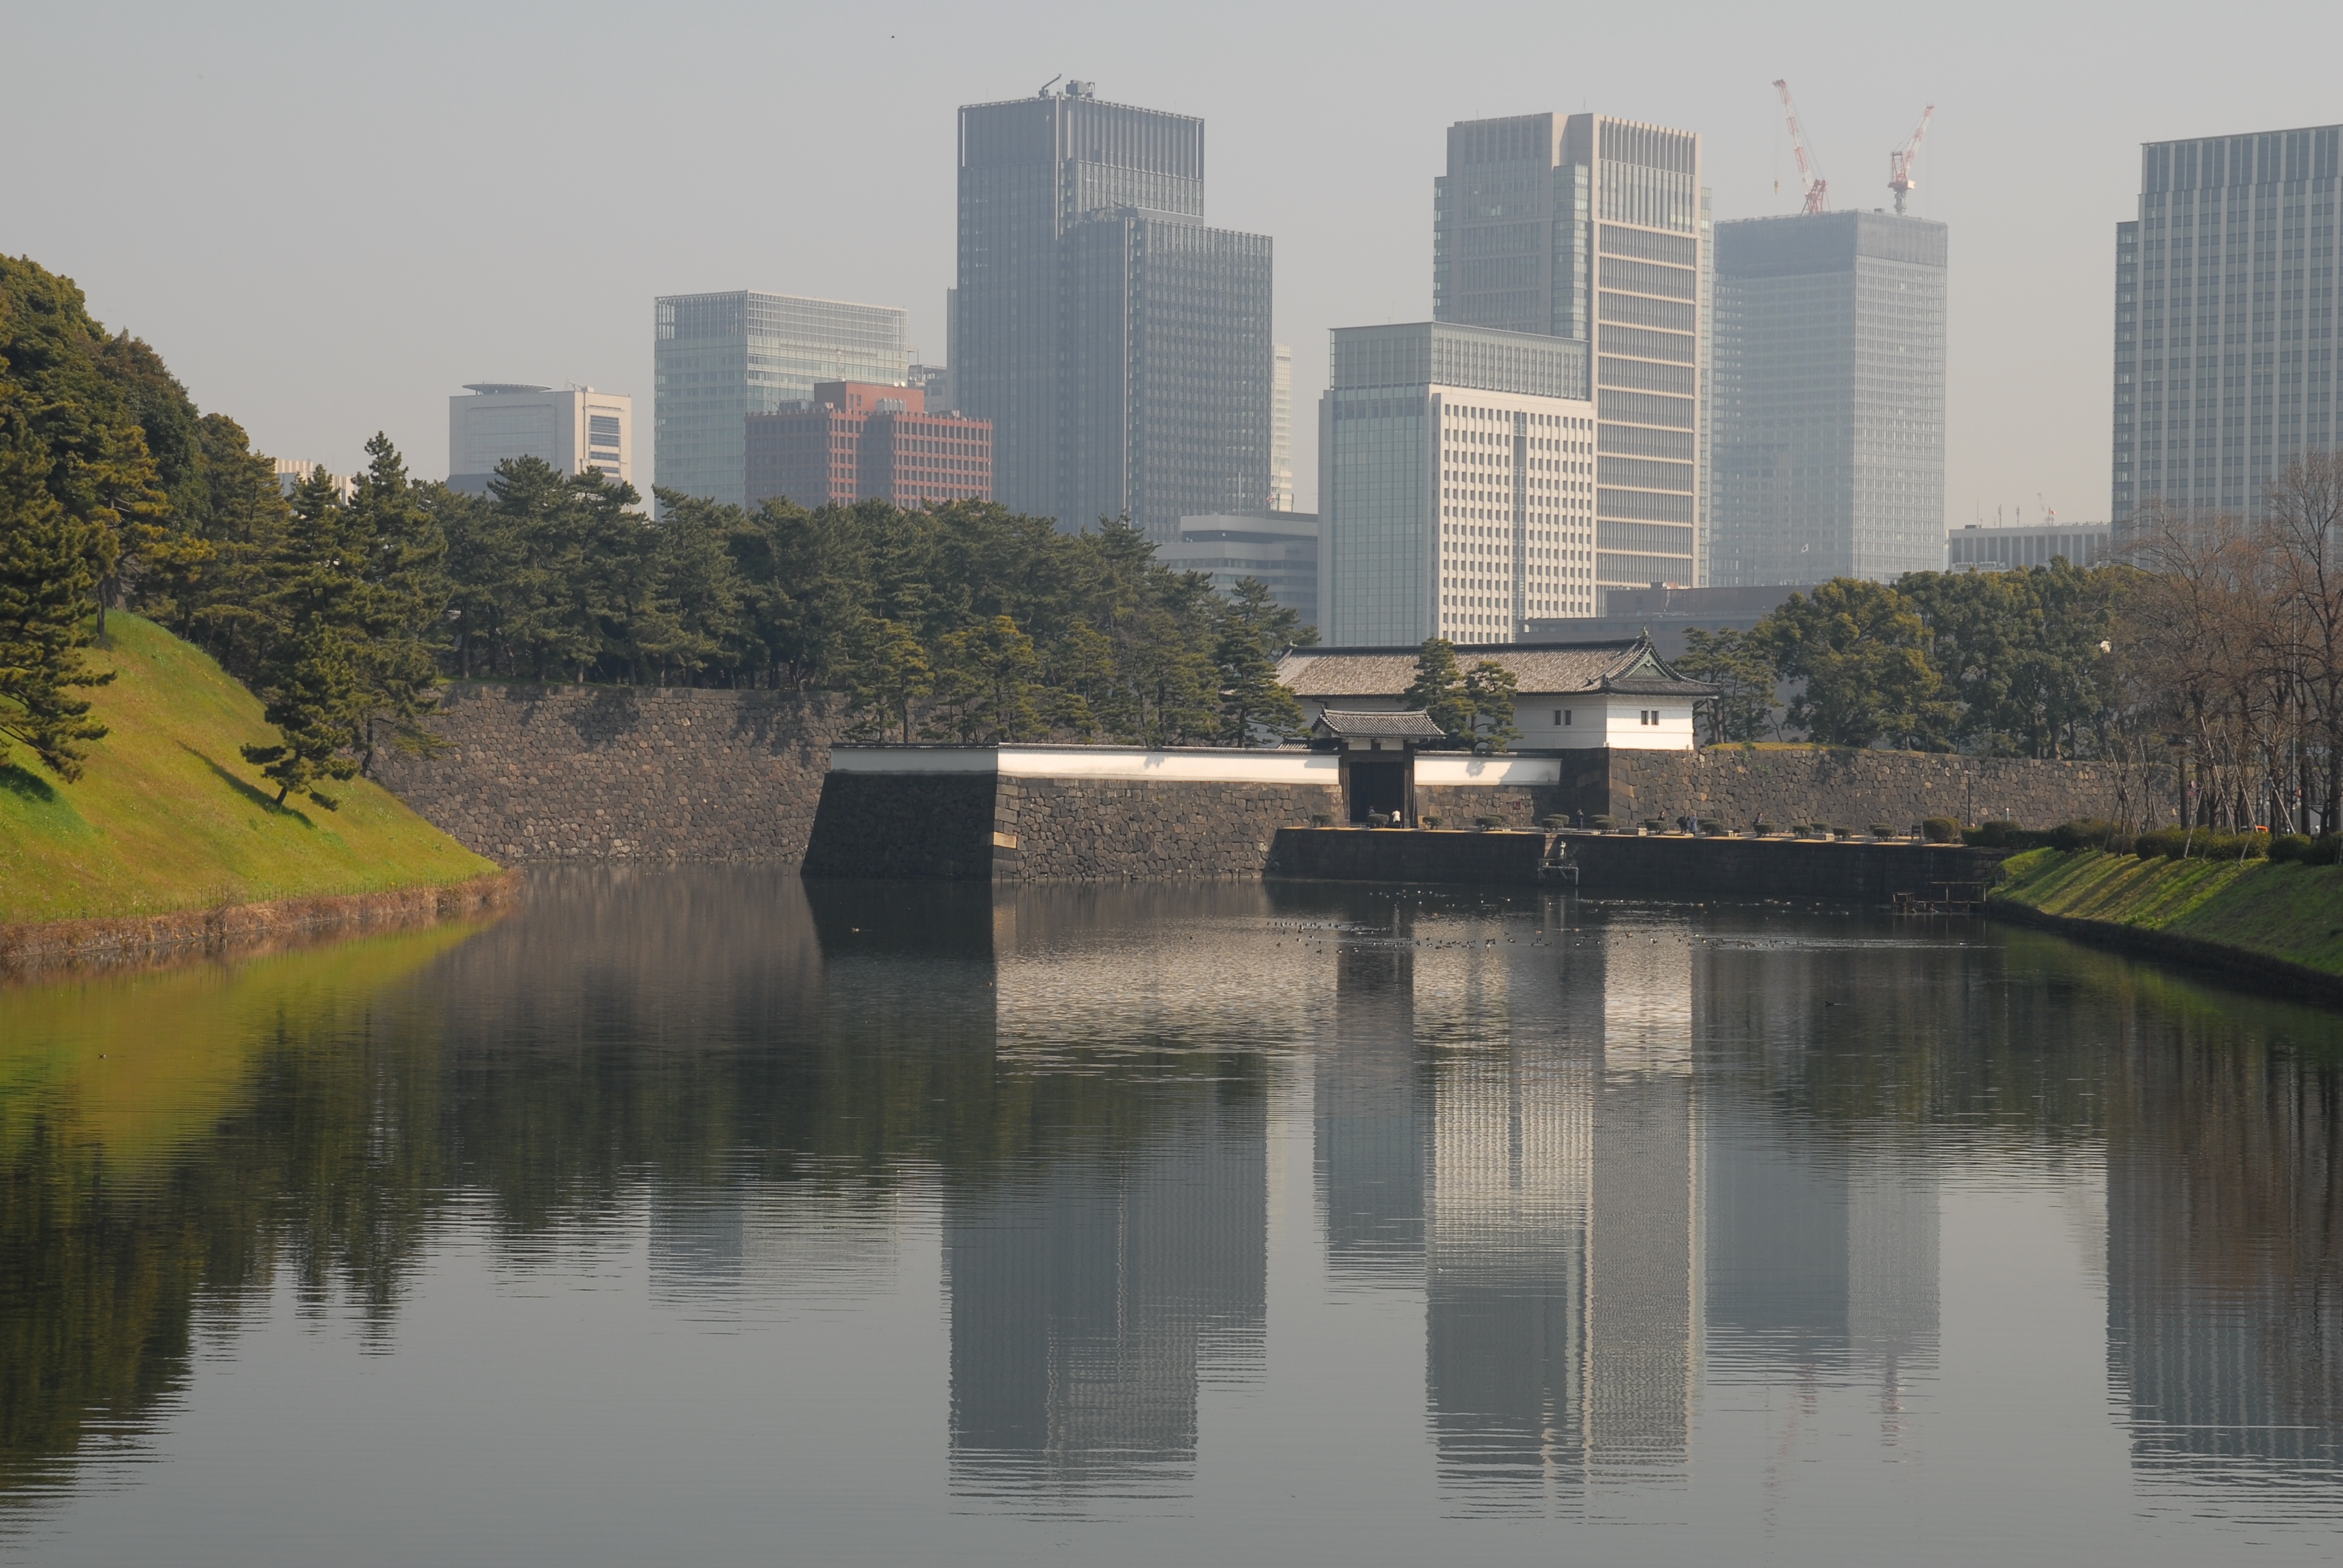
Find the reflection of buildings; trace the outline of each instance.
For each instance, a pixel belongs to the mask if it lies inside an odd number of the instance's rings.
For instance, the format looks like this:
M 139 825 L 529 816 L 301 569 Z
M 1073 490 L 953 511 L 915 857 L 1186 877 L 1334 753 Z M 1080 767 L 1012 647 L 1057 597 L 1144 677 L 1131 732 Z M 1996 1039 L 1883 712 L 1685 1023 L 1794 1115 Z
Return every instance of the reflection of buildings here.
M 1772 1108 L 1739 1101 L 1712 1104 L 1704 1117 L 1706 1313 L 1709 1341 L 1720 1361 L 1792 1366 L 1803 1375 L 1827 1369 L 1875 1376 L 1891 1401 L 1910 1374 L 1933 1366 L 1937 1332 L 1938 1212 L 1936 1181 L 1923 1170 L 1821 1141 L 1813 1128 L 1786 1121 Z
M 1929 975 L 1908 970 L 1859 1010 L 1825 1014 L 1824 1001 L 1857 985 L 1844 956 L 1826 950 L 1739 950 L 1707 953 L 1694 989 L 1717 1085 L 1702 1110 L 1705 1333 L 1716 1376 L 1875 1381 L 1884 1413 L 1896 1412 L 1910 1377 L 1933 1373 L 1938 1330 L 1939 1232 L 1937 1188 L 1927 1161 L 1876 1147 L 1876 1138 L 1834 1131 L 1864 1112 L 1834 1074 L 1839 1034 L 1893 1035 L 1909 1028 L 1909 1009 L 1936 994 Z M 1810 1113 L 1791 1115 L 1765 1088 L 1742 1081 L 1751 1074 L 1796 1087 Z
M 959 1162 L 943 1192 L 942 1222 L 950 1319 L 952 1470 L 959 1490 L 1030 1495 L 1142 1488 L 1194 1460 L 1200 1382 L 1258 1371 L 1264 1324 L 1268 1231 L 1268 1097 L 1257 1039 L 1307 1014 L 1300 948 L 1252 945 L 1209 966 L 1160 939 L 1166 930 L 1261 914 L 1257 890 L 1151 889 L 1103 910 L 1088 890 L 1022 891 L 992 908 L 1001 1099 L 980 1156 Z M 1131 1056 L 1134 1037 L 1149 1041 L 1144 1057 Z M 1152 940 L 1131 943 L 1134 924 Z
M 2269 1506 L 2281 1507 L 2285 1486 L 2308 1485 L 2329 1506 L 2343 1458 L 2343 1240 L 2338 1231 L 2338 1197 L 2343 1197 L 2343 1150 L 2338 1150 L 2334 1084 L 2308 1064 L 2277 1065 L 2267 1040 L 2226 1033 L 2205 1039 L 2163 1019 L 2131 1040 L 2112 1069 L 2107 1183 L 2109 1381 L 2129 1398 L 2135 1467 L 2148 1476 L 2264 1487 Z
M 1025 1492 L 1141 1483 L 1151 1470 L 1193 1461 L 1199 1379 L 1257 1353 L 1265 1305 L 1266 1200 L 1265 1099 L 1216 1103 L 1210 1088 L 1187 1081 L 1174 1104 L 1141 1104 L 1153 1096 L 1125 1082 L 1095 1081 L 1100 1125 L 1084 1132 L 1069 1126 L 1015 1170 L 946 1191 L 943 1223 L 950 1302 L 951 1430 L 955 1484 L 965 1490 Z
M 1492 925 L 1470 918 L 1417 921 L 1414 948 L 1346 956 L 1337 991 L 1338 1040 L 1319 1058 L 1319 1167 L 1333 1268 L 1396 1280 L 1413 1226 L 1420 1223 L 1426 1297 L 1426 1393 L 1443 1480 L 1480 1504 L 1503 1507 L 1602 1477 L 1673 1470 L 1684 1458 L 1697 1343 L 1688 950 L 1674 934 L 1598 928 L 1591 940 L 1537 952 L 1485 945 Z
M 1421 1277 L 1424 1244 L 1425 1123 L 1414 1016 L 1415 952 L 1394 943 L 1339 950 L 1332 1038 L 1322 1040 L 1315 1053 L 1315 1163 L 1330 1271 L 1338 1282 L 1412 1285 Z

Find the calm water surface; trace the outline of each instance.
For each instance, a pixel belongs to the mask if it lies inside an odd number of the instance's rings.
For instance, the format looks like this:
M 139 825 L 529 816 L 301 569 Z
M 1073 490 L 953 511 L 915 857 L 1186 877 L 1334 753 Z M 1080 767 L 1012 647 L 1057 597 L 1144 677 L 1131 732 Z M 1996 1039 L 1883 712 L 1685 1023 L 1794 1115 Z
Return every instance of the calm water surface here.
M 232 964 L 0 990 L 0 1559 L 57 1563 L 701 1563 L 1845 1562 L 2331 1560 L 2343 1542 L 2343 1290 L 2336 1018 L 2179 980 L 2031 933 L 1945 921 L 1324 887 L 989 890 L 803 885 L 786 872 L 546 874 L 513 918 Z

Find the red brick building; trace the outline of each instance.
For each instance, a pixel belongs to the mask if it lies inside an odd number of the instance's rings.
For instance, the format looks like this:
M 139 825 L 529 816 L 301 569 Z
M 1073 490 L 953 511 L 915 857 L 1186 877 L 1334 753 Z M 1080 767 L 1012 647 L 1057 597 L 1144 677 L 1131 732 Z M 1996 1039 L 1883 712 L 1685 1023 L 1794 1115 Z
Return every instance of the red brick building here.
M 808 508 L 875 498 L 900 506 L 992 498 L 990 422 L 927 410 L 922 388 L 850 382 L 816 383 L 810 405 L 746 416 L 746 501 L 752 508 L 767 498 L 784 498 Z

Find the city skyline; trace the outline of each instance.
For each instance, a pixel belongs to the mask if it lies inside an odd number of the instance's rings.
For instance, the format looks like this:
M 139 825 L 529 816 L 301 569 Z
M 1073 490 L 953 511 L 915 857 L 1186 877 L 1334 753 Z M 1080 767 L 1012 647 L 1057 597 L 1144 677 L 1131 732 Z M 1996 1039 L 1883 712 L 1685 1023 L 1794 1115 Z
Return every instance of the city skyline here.
M 641 303 L 656 294 L 748 286 L 908 304 L 921 360 L 940 360 L 951 244 L 950 116 L 957 103 L 1032 89 L 1065 69 L 1123 101 L 1172 104 L 1212 123 L 1219 161 L 1211 221 L 1279 236 L 1279 339 L 1295 344 L 1300 396 L 1323 386 L 1327 327 L 1428 315 L 1426 184 L 1440 167 L 1439 128 L 1460 118 L 1578 107 L 1595 88 L 1613 110 L 1701 131 L 1719 220 L 1796 211 L 1799 195 L 1770 78 L 1788 75 L 1839 207 L 1887 206 L 1885 153 L 1936 103 L 1911 210 L 1974 235 L 1951 306 L 1947 525 L 2014 515 L 2098 518 L 2107 505 L 2112 224 L 2133 216 L 2142 144 L 2333 122 L 2332 88 L 2318 62 L 2224 35 L 2181 57 L 2077 17 L 2028 14 L 2013 32 L 1932 17 L 1898 35 L 1897 70 L 1883 70 L 1875 25 L 1851 6 L 1806 7 L 1793 20 L 1715 12 L 1689 48 L 1657 22 L 1500 8 L 1489 20 L 1526 46 L 1451 63 L 1437 19 L 1402 15 L 1373 36 L 1329 37 L 1301 15 L 1207 7 L 1192 30 L 1085 24 L 1078 57 L 1061 43 L 1074 13 L 1040 5 L 980 18 L 912 6 L 888 19 L 825 13 L 788 23 L 789 47 L 890 62 L 889 113 L 871 116 L 843 83 L 809 82 L 784 120 L 855 127 L 819 156 L 775 159 L 772 114 L 746 83 L 780 19 L 713 11 L 697 24 L 613 16 L 592 39 L 519 5 L 467 24 L 479 45 L 453 57 L 415 38 L 359 33 L 356 18 L 307 17 L 295 34 L 325 57 L 377 57 L 381 67 L 332 86 L 268 67 L 287 35 L 256 10 L 156 19 L 94 47 L 99 15 L 68 10 L 24 18 L 24 45 L 59 63 L 0 108 L 20 145 L 44 148 L 74 125 L 73 176 L 15 170 L 0 243 L 77 278 L 101 318 L 161 347 L 203 406 L 237 417 L 264 450 L 357 468 L 364 438 L 381 427 L 433 475 L 445 397 L 484 370 L 651 394 Z M 582 246 L 573 226 L 531 218 L 492 182 L 467 176 L 484 135 L 522 136 L 583 90 L 623 106 L 597 171 L 599 199 L 630 214 Z M 208 158 L 269 189 L 349 193 L 357 181 L 434 219 L 353 246 L 288 202 L 236 218 L 168 179 L 146 153 L 160 123 L 194 126 Z M 1271 57 L 1313 58 L 1315 67 L 1273 93 L 1203 45 L 1216 22 L 1245 28 Z M 290 374 L 291 325 L 334 322 L 340 352 L 366 376 Z M 132 111 L 93 124 L 67 108 L 97 94 L 101 58 L 111 95 L 133 92 Z M 1314 431 L 1296 430 L 1297 506 L 1311 509 Z M 1546 40 L 1563 40 L 1602 75 L 1555 77 Z M 492 63 L 525 47 L 546 69 L 518 85 Z M 182 239 L 166 255 L 140 237 L 159 210 Z M 2309 6 L 2267 9 L 2270 29 L 2313 25 Z M 1338 114 L 1362 97 L 1400 106 L 1363 120 Z M 450 94 L 472 105 L 459 125 L 432 108 Z M 2080 81 L 2061 63 L 2081 55 L 2107 66 Z

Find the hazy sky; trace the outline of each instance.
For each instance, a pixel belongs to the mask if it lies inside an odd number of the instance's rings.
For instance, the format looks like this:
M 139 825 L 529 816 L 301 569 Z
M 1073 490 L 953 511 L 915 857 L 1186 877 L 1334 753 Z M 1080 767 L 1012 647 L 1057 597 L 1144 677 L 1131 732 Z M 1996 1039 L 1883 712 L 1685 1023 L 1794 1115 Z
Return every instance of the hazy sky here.
M 352 467 L 367 436 L 385 428 L 424 477 L 446 472 L 446 397 L 469 380 L 578 381 L 632 394 L 648 469 L 653 296 L 741 287 L 908 306 L 917 348 L 942 357 L 942 295 L 953 277 L 955 106 L 1030 94 L 1060 72 L 1095 82 L 1100 97 L 1204 117 L 1210 222 L 1275 236 L 1277 335 L 1296 347 L 1297 477 L 1313 494 L 1315 410 L 1331 327 L 1430 316 L 1431 185 L 1456 118 L 1584 108 L 1701 131 L 1719 219 L 1795 211 L 1799 194 L 1771 79 L 1787 76 L 1838 206 L 1886 206 L 1886 155 L 1936 104 L 1912 210 L 1951 225 L 1949 525 L 2048 503 L 2070 521 L 2107 512 L 2113 224 L 2132 215 L 2139 142 L 2343 120 L 2343 15 L 2330 3 L 2236 7 L 2006 5 L 1371 5 L 776 4 L 105 5 L 0 1 L 0 246 L 75 277 L 100 319 L 151 340 L 204 407 L 238 417 L 263 451 Z

